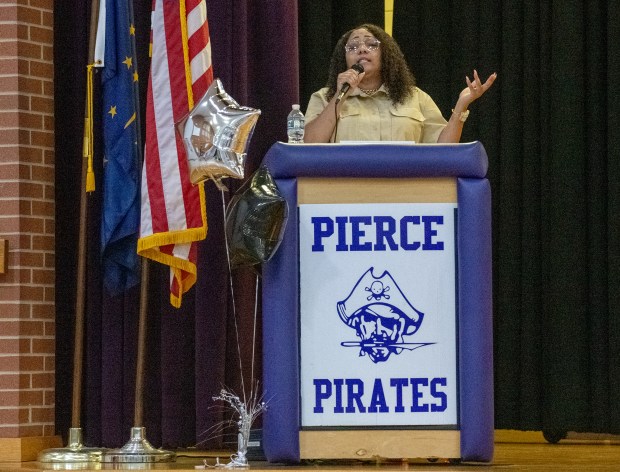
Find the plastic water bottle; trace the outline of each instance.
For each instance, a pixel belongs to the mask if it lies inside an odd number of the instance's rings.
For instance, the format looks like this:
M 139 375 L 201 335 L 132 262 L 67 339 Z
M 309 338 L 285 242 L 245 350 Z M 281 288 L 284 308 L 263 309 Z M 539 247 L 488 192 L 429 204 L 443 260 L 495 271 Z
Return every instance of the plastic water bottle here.
M 288 116 L 287 121 L 287 125 L 288 143 L 303 143 L 304 133 L 305 119 L 304 115 L 300 109 L 300 104 L 294 104 L 291 111 Z

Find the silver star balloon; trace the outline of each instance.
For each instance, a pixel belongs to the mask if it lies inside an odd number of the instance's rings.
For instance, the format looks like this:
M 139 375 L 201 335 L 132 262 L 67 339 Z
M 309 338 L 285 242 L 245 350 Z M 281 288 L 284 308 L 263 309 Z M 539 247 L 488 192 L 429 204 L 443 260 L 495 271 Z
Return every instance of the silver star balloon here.
M 260 114 L 260 110 L 239 105 L 231 96 L 226 93 L 220 80 L 215 78 L 205 94 L 189 113 L 180 121 L 176 125 L 177 132 L 181 135 L 186 151 L 190 173 L 190 181 L 195 184 L 211 178 L 219 188 L 225 188 L 221 182 L 222 178 L 230 177 L 240 179 L 244 178 L 244 166 L 247 154 L 247 150 L 257 121 Z

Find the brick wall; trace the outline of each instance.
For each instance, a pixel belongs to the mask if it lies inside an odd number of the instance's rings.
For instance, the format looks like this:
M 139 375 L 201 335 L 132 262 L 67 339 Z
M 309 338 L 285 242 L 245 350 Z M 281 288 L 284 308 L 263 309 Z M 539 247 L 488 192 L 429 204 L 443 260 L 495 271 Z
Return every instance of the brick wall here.
M 0 273 L 0 439 L 54 435 L 54 337 L 55 331 L 54 282 L 54 163 L 53 68 L 53 0 L 0 0 L 0 239 L 8 240 L 8 267 L 6 273 Z

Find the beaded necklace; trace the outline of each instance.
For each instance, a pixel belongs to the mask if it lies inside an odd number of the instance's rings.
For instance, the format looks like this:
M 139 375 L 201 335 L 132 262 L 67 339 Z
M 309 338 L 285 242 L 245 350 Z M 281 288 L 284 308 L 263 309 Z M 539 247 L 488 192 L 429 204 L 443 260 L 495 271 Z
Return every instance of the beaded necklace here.
M 372 89 L 362 89 L 360 86 L 360 89 L 364 94 L 368 96 L 372 96 L 377 93 L 380 87 L 379 85 L 379 87 Z

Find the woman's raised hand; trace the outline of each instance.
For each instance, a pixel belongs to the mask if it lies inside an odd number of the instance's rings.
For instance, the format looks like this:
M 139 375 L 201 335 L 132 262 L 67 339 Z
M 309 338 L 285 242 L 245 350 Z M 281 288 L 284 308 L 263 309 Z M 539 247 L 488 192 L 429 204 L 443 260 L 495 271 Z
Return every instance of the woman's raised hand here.
M 474 69 L 473 80 L 471 80 L 466 76 L 467 87 L 459 94 L 459 101 L 464 101 L 468 105 L 482 96 L 493 84 L 497 77 L 497 73 L 491 74 L 486 81 L 482 83 L 476 70 Z

